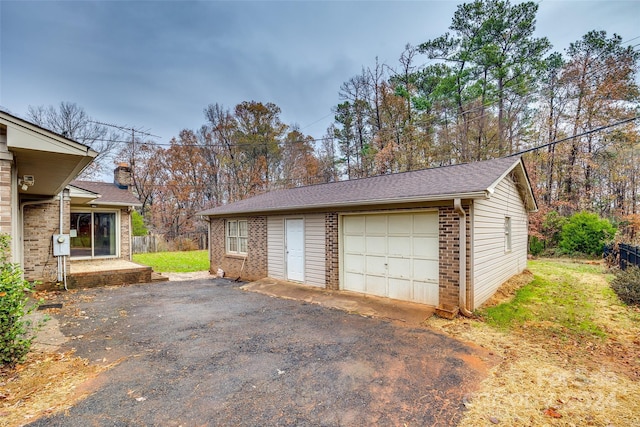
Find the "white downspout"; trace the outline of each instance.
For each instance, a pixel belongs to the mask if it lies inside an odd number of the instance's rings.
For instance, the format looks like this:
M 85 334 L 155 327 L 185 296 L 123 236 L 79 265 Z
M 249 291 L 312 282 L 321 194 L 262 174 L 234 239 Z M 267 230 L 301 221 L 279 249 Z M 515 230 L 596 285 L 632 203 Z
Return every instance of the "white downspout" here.
M 59 197 L 59 234 L 63 234 L 63 194 L 64 193 L 60 192 Z M 64 280 L 62 268 L 62 257 L 58 255 L 57 260 L 58 264 L 57 279 L 58 284 Z
M 454 198 L 454 211 L 459 214 L 459 309 L 462 314 L 467 317 L 472 317 L 473 313 L 468 310 L 466 298 L 467 289 L 466 284 L 466 214 L 461 204 L 461 198 Z
M 66 256 L 58 256 L 58 282 L 64 281 L 64 289 L 68 291 L 67 285 L 66 264 Z M 59 221 L 59 234 L 63 234 L 64 214 L 64 190 L 59 193 L 59 210 L 60 214 Z

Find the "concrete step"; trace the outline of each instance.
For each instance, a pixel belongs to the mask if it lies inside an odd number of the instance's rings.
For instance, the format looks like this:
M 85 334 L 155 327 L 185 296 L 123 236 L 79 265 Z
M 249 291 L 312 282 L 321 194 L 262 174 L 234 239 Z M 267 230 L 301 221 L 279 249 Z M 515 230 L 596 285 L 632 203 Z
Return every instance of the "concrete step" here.
M 162 282 L 169 281 L 169 278 L 161 274 L 156 272 L 152 272 L 151 279 L 151 280 L 153 283 L 158 282 Z

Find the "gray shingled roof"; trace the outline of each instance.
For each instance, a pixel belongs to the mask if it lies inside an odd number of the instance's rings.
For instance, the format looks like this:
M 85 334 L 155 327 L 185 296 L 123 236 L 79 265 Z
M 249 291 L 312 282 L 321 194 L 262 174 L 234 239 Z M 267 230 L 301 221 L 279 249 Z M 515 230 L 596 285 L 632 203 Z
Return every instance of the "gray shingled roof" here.
M 511 157 L 402 173 L 383 175 L 374 177 L 272 191 L 243 200 L 204 211 L 198 214 L 205 216 L 214 216 L 274 212 L 299 211 L 321 208 L 396 203 L 405 203 L 460 198 L 476 198 L 485 197 L 505 175 L 514 169 L 519 168 L 520 185 L 524 192 L 525 202 L 530 210 L 535 210 L 536 206 L 524 167 L 519 157 Z
M 69 184 L 75 187 L 95 193 L 99 194 L 102 197 L 96 199 L 95 203 L 98 204 L 129 206 L 142 206 L 141 202 L 134 196 L 130 190 L 120 188 L 114 184 L 105 182 L 84 181 L 74 180 Z

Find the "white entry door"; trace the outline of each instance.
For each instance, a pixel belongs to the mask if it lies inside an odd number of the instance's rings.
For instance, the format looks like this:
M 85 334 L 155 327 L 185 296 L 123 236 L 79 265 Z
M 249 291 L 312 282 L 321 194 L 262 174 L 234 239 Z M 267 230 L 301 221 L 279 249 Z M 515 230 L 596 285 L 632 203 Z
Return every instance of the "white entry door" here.
M 438 212 L 419 212 L 417 213 L 350 215 L 344 215 L 342 225 L 343 241 L 342 254 L 343 258 L 342 289 L 431 305 L 438 305 L 439 297 L 439 257 Z
M 287 280 L 304 282 L 304 221 L 301 219 L 286 219 L 285 225 L 286 231 L 286 240 L 285 244 L 286 258 L 286 262 Z

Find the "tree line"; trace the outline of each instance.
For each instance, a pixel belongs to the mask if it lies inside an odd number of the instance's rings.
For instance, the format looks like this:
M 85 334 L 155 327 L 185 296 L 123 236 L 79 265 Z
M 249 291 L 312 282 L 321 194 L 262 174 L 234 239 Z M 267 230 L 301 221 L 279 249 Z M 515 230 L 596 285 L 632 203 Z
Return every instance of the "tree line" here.
M 151 228 L 171 236 L 203 231 L 194 214 L 201 210 L 276 189 L 482 160 L 527 152 L 524 157 L 540 209 L 531 219 L 531 234 L 546 240 L 545 220 L 585 210 L 616 220 L 631 240 L 640 224 L 637 184 L 640 166 L 636 160 L 640 93 L 637 82 L 640 53 L 635 45 L 602 31 L 590 31 L 562 52 L 555 52 L 547 38 L 534 36 L 538 6 L 535 2 L 512 3 L 507 0 L 479 0 L 459 5 L 447 33 L 414 46 L 406 45 L 395 65 L 375 62 L 344 82 L 338 90 L 340 101 L 333 109 L 335 119 L 322 137 L 316 138 L 282 122 L 278 105 L 247 100 L 230 109 L 216 102 L 203 109 L 203 125 L 198 129 L 185 129 L 166 146 L 142 138 L 123 145 L 108 143 L 118 139 L 94 123 L 92 132 L 83 133 L 60 120 L 48 120 L 69 106 L 30 109 L 30 118 L 37 123 L 64 133 L 97 148 L 106 163 L 109 156 L 128 161 L 133 166 L 135 189 L 143 204 L 142 212 Z

